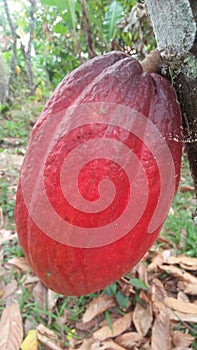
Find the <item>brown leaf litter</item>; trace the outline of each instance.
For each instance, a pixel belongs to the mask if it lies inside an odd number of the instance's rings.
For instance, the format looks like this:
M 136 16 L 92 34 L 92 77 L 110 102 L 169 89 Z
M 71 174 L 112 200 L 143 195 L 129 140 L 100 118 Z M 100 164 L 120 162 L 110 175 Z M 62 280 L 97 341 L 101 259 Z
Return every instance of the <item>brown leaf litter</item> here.
M 1 264 L 0 275 L 2 279 L 0 283 L 0 305 L 4 306 L 0 321 L 0 350 L 38 350 L 41 343 L 45 350 L 136 350 L 191 350 L 195 340 L 195 326 L 197 319 L 197 259 L 183 255 L 177 256 L 174 247 L 166 240 L 161 241 L 165 249 L 152 247 L 139 264 L 130 272 L 117 281 L 117 288 L 113 295 L 106 295 L 104 291 L 99 292 L 87 303 L 77 319 L 72 319 L 71 314 L 77 300 L 76 298 L 70 298 L 61 315 L 56 319 L 56 324 L 61 330 L 61 334 L 51 329 L 55 308 L 64 301 L 63 297 L 46 288 L 33 273 L 24 258 L 20 257 L 9 258 L 5 264 L 2 256 L 4 244 L 0 249 L 0 258 Z M 19 310 L 19 301 L 23 290 L 30 291 L 31 301 L 38 305 L 40 316 L 44 322 L 38 324 L 36 320 L 32 323 L 29 319 L 24 319 L 23 310 Z M 129 302 L 124 307 L 119 304 L 115 294 L 119 291 Z M 133 278 L 141 280 L 147 287 L 146 289 L 139 289 L 131 284 Z M 6 236 L 8 242 L 12 242 L 13 232 L 7 233 L 3 232 L 1 239 L 3 243 Z M 15 277 L 15 273 L 21 274 L 20 285 Z M 49 313 L 47 319 L 45 309 Z M 3 282 L 7 279 L 8 283 Z

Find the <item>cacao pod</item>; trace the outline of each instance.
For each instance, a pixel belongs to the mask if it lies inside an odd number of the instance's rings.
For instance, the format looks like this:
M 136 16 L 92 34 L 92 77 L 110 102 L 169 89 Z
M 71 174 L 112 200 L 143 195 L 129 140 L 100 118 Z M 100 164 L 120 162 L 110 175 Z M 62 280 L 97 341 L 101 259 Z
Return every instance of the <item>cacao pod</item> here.
M 181 137 L 181 115 L 175 92 L 169 81 L 158 74 L 144 72 L 140 63 L 122 52 L 113 52 L 90 60 L 66 76 L 51 96 L 33 129 L 22 168 L 16 197 L 15 220 L 20 243 L 30 265 L 45 285 L 59 293 L 66 295 L 83 295 L 103 288 L 116 280 L 135 265 L 150 247 L 159 233 L 166 218 L 178 186 L 180 171 L 182 144 Z

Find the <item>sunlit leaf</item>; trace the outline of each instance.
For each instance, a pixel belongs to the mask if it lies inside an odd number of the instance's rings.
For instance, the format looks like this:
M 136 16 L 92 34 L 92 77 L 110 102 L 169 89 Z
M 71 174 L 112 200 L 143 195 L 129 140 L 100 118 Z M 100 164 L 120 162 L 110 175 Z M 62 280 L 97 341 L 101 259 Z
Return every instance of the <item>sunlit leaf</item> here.
M 76 0 L 67 0 L 61 1 L 63 0 L 57 0 L 57 7 L 61 10 L 66 10 L 66 14 L 63 16 L 64 20 L 69 27 L 71 27 L 75 32 L 77 20 L 76 15 Z
M 62 18 L 63 18 L 66 23 L 66 24 L 65 28 L 67 26 L 71 28 L 75 31 L 76 27 L 77 20 L 76 17 L 76 0 L 63 0 L 65 1 L 59 0 L 41 0 L 42 4 L 52 6 L 56 6 L 60 11 L 64 11 L 66 12 Z M 64 29 L 64 25 L 61 23 L 57 23 L 54 28 L 55 28 L 55 32 L 57 32 L 61 34 L 66 34 L 64 33 L 68 30 Z
M 109 11 L 105 14 L 105 18 L 103 24 L 103 29 L 107 39 L 110 40 L 114 38 L 116 26 L 121 20 L 123 17 L 123 8 L 118 1 L 114 1 L 110 6 Z
M 68 31 L 68 30 L 64 24 L 60 22 L 58 22 L 58 23 L 54 25 L 53 30 L 55 33 L 59 33 L 63 35 L 64 34 Z
M 41 3 L 45 5 L 54 6 L 56 6 L 56 0 L 41 0 Z

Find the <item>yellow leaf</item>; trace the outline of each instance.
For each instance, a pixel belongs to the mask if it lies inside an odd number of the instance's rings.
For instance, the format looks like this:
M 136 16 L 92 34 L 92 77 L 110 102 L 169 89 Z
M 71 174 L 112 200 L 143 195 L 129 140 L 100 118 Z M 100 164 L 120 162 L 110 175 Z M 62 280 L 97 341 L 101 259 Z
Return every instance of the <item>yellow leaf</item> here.
M 36 87 L 35 91 L 35 95 L 37 99 L 41 99 L 42 97 L 42 92 L 40 88 L 38 87 Z
M 21 349 L 24 350 L 38 350 L 38 343 L 37 334 L 36 330 L 30 330 L 27 335 L 22 344 L 21 345 Z
M 18 65 L 15 67 L 15 71 L 18 76 L 21 72 L 21 69 Z

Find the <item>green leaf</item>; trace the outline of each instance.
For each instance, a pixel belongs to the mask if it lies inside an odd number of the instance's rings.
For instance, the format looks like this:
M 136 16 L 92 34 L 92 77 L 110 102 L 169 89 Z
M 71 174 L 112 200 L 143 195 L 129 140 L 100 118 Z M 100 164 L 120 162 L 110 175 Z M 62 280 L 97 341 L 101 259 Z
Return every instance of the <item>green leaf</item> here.
M 43 5 L 56 6 L 56 0 L 41 0 L 41 2 Z
M 109 310 L 105 311 L 105 316 L 110 329 L 113 335 L 113 328 L 111 319 L 109 311 L 107 311 Z
M 77 22 L 76 15 L 76 0 L 63 0 L 65 1 L 59 0 L 41 0 L 41 3 L 45 5 L 54 6 L 55 6 L 61 11 L 66 11 L 66 13 L 63 17 L 66 22 L 66 25 L 70 26 L 75 32 L 76 28 L 76 24 Z
M 103 290 L 105 291 L 106 295 L 110 296 L 114 296 L 116 292 L 117 288 L 117 285 L 118 284 L 114 283 L 110 285 Z
M 116 300 L 119 306 L 123 308 L 124 309 L 126 309 L 128 305 L 129 298 L 124 295 L 120 289 L 116 294 Z
M 131 278 L 130 281 L 131 285 L 137 289 L 146 290 L 148 290 L 148 288 L 146 284 L 141 280 L 137 278 Z
M 116 26 L 121 20 L 123 17 L 123 8 L 118 1 L 115 1 L 111 3 L 109 10 L 105 15 L 105 18 L 103 24 L 103 29 L 106 36 L 107 40 L 110 40 L 114 38 Z
M 63 23 L 60 22 L 58 23 L 55 25 L 54 24 L 53 31 L 56 33 L 65 34 L 68 30 Z
M 66 14 L 63 17 L 63 18 L 68 26 L 72 28 L 75 32 L 76 28 L 77 19 L 76 16 L 76 0 L 67 0 L 61 1 L 63 0 L 57 0 L 57 7 L 61 10 L 66 10 Z

